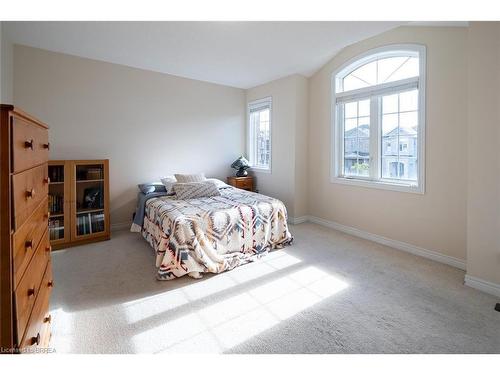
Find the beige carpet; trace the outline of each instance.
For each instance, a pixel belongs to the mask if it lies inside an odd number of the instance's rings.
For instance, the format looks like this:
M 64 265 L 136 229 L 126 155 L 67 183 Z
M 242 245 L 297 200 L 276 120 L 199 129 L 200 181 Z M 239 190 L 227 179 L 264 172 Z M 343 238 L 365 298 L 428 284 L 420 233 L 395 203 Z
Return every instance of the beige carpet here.
M 290 227 L 295 239 L 293 246 L 272 253 L 262 260 L 219 275 L 207 276 L 198 281 L 186 277 L 172 281 L 155 281 L 154 256 L 148 244 L 138 235 L 124 231 L 115 233 L 110 241 L 53 252 L 53 264 L 56 285 L 51 303 L 54 317 L 52 345 L 58 353 L 155 353 L 188 352 L 243 353 L 500 353 L 500 313 L 494 311 L 495 298 L 463 285 L 464 272 L 457 269 L 309 223 Z

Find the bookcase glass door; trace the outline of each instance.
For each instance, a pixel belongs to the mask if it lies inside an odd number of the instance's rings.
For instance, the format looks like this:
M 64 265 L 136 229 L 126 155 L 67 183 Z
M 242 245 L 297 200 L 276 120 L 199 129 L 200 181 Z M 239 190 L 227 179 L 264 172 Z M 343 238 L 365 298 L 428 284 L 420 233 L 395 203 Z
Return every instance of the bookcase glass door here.
M 100 235 L 106 232 L 104 199 L 105 193 L 105 185 L 104 181 L 105 175 L 104 164 L 76 164 L 75 167 L 75 211 L 76 215 L 75 222 L 76 232 L 76 237 L 91 237 Z
M 70 198 L 66 196 L 65 185 L 64 183 L 66 176 L 65 166 L 63 162 L 62 164 L 52 164 L 48 166 L 49 179 L 50 179 L 49 185 L 48 208 L 50 213 L 49 218 L 49 235 L 50 241 L 56 243 L 65 241 L 66 237 L 67 229 L 65 225 L 65 202 Z

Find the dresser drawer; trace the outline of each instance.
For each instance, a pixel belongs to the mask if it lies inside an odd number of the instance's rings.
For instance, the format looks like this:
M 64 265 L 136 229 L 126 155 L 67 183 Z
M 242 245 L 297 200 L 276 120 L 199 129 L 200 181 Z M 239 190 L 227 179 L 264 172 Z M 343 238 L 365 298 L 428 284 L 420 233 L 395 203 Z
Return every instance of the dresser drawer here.
M 13 235 L 13 255 L 14 277 L 14 285 L 17 286 L 37 248 L 41 241 L 48 227 L 48 204 L 46 196 L 40 203 L 31 216 Z
M 236 187 L 242 189 L 248 190 L 252 190 L 253 188 L 253 181 L 250 179 L 245 179 L 243 180 L 236 180 Z
M 13 116 L 12 139 L 13 172 L 17 173 L 41 164 L 47 162 L 49 157 L 49 153 L 48 130 L 38 125 L 28 122 L 21 118 Z
M 48 262 L 50 258 L 50 252 L 46 249 L 50 249 L 48 237 L 48 231 L 46 231 L 43 238 L 19 283 L 19 284 L 15 290 L 15 300 L 17 323 L 17 327 L 18 337 L 22 337 L 31 313 L 33 307 L 42 286 L 42 278 Z
M 48 193 L 48 185 L 49 181 L 48 176 L 48 167 L 46 163 L 37 167 L 30 169 L 18 174 L 13 175 L 12 182 L 14 217 L 15 230 L 17 230 L 27 219 L 38 206 L 43 199 L 47 197 Z
M 22 351 L 25 350 L 41 348 L 46 348 L 48 345 L 50 337 L 50 330 L 51 316 L 49 313 L 49 303 L 51 291 L 53 284 L 51 265 L 51 262 L 48 262 L 45 272 L 43 276 L 43 280 L 40 286 L 40 290 L 37 296 L 24 336 L 20 342 L 19 347 Z
M 227 182 L 230 185 L 240 189 L 246 190 L 253 191 L 253 178 L 249 176 L 247 177 L 228 177 Z

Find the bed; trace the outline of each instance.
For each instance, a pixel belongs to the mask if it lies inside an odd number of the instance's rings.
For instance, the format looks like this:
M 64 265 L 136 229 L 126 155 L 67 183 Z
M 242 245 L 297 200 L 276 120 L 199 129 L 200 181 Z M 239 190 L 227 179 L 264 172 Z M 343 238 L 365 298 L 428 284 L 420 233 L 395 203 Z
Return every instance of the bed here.
M 281 201 L 261 194 L 242 190 L 225 185 L 220 190 L 221 196 L 183 200 L 164 193 L 139 194 L 138 207 L 131 230 L 140 232 L 156 253 L 157 280 L 169 280 L 187 275 L 197 278 L 204 273 L 221 273 L 257 259 L 273 249 L 281 248 L 292 243 L 293 238 L 288 229 L 286 208 Z

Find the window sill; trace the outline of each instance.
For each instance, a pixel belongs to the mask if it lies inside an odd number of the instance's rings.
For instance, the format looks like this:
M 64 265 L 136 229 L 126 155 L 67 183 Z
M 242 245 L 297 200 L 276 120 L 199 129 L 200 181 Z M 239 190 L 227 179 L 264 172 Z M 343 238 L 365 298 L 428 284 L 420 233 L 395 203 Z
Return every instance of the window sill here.
M 423 186 L 418 186 L 379 181 L 368 180 L 351 178 L 341 177 L 333 177 L 331 180 L 332 183 L 370 188 L 410 193 L 424 194 L 424 190 Z
M 271 174 L 271 169 L 269 168 L 252 167 L 251 167 L 250 166 L 250 170 L 254 172 L 260 173 L 264 173 Z

